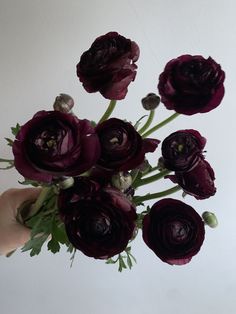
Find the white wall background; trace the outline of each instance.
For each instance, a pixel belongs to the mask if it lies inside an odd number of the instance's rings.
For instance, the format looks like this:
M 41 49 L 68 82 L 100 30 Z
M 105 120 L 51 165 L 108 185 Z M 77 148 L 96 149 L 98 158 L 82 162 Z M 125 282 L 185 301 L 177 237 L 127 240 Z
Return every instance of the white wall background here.
M 39 257 L 30 258 L 28 253 L 16 253 L 10 258 L 0 257 L 0 313 L 5 314 L 101 314 L 113 313 L 146 314 L 158 313 L 165 314 L 178 313 L 187 314 L 236 314 L 236 281 L 235 260 L 236 254 L 235 163 L 235 135 L 236 35 L 235 17 L 236 5 L 234 0 L 180 0 L 176 1 L 166 0 L 116 0 L 66 0 L 0 0 L 0 157 L 11 158 L 11 152 L 2 138 L 10 136 L 10 127 L 18 123 L 23 124 L 37 111 L 42 109 L 50 110 L 55 97 L 61 92 L 70 93 L 76 101 L 75 112 L 82 118 L 98 119 L 106 108 L 107 101 L 98 94 L 86 94 L 75 75 L 75 67 L 83 51 L 87 50 L 94 39 L 98 36 L 112 30 L 136 41 L 140 45 L 141 53 L 137 78 L 130 86 L 127 98 L 119 103 L 114 114 L 119 117 L 135 121 L 145 113 L 140 105 L 140 99 L 149 92 L 156 91 L 158 77 L 167 61 L 184 53 L 201 54 L 206 57 L 211 56 L 221 64 L 226 73 L 226 94 L 222 104 L 215 110 L 207 114 L 198 114 L 190 117 L 182 116 L 154 135 L 161 140 L 170 133 L 181 128 L 196 128 L 207 138 L 207 159 L 215 169 L 216 175 L 217 194 L 208 200 L 198 201 L 189 196 L 185 200 L 200 213 L 206 210 L 215 211 L 219 220 L 219 227 L 215 230 L 207 229 L 205 242 L 200 252 L 187 266 L 173 267 L 161 262 L 143 243 L 140 236 L 134 241 L 133 252 L 139 262 L 132 270 L 118 273 L 116 266 L 107 265 L 103 262 L 90 259 L 78 253 L 72 269 L 66 252 L 56 255 L 48 254 L 46 248 Z M 10 187 L 18 187 L 17 181 L 21 179 L 15 170 L 0 173 L 0 192 Z M 162 107 L 158 114 L 160 120 L 172 114 Z M 164 187 L 159 184 L 150 189 L 155 191 Z M 153 162 L 160 156 L 157 154 L 152 158 Z M 175 196 L 181 199 L 181 192 Z

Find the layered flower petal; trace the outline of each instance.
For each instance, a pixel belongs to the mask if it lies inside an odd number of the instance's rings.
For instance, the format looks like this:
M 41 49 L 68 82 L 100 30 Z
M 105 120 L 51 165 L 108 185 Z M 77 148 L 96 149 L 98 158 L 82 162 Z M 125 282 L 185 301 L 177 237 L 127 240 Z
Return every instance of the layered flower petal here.
M 190 206 L 178 200 L 168 198 L 159 201 L 154 204 L 147 215 L 143 218 L 143 238 L 148 247 L 153 250 L 156 255 L 163 261 L 172 265 L 182 265 L 188 263 L 194 255 L 198 253 L 203 243 L 205 234 L 204 223 L 203 221 L 196 211 Z
M 179 113 L 190 115 L 201 113 L 208 112 L 219 106 L 224 95 L 224 84 L 225 74 L 220 65 L 218 64 L 210 57 L 206 59 L 201 56 L 183 55 L 168 62 L 159 78 L 158 88 L 161 99 L 167 109 L 174 110 Z

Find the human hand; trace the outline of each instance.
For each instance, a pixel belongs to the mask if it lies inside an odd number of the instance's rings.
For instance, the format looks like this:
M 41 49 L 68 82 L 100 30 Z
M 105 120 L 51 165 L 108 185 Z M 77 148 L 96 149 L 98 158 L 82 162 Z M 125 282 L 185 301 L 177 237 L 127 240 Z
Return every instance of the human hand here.
M 30 229 L 21 224 L 17 220 L 18 210 L 20 206 L 26 202 L 32 203 L 36 200 L 39 195 L 41 189 L 37 188 L 26 188 L 22 189 L 10 189 L 4 192 L 0 196 L 0 254 L 5 255 L 14 250 L 24 245 L 30 238 Z

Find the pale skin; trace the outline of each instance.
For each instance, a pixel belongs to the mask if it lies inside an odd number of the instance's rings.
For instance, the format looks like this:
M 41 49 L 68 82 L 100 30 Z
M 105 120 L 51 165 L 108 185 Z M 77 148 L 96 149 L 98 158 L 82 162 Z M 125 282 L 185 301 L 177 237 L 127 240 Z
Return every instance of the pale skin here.
M 22 224 L 17 221 L 16 216 L 17 218 L 18 209 L 22 204 L 29 201 L 33 203 L 37 198 L 41 190 L 37 188 L 26 188 L 24 189 L 10 189 L 4 192 L 0 196 L 0 255 L 6 255 L 11 252 L 18 248 L 22 247 L 30 238 L 30 229 L 26 227 Z

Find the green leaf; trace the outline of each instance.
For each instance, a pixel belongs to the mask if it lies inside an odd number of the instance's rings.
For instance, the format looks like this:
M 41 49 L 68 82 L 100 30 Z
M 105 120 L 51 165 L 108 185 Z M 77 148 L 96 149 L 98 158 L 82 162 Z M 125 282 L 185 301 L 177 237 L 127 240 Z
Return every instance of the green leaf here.
M 106 262 L 106 264 L 114 264 L 118 261 L 116 260 L 111 259 L 113 258 L 108 258 Z
M 16 136 L 18 133 L 21 127 L 20 126 L 18 122 L 15 127 L 11 127 L 11 131 L 14 136 Z
M 13 140 L 9 138 L 5 138 L 6 142 L 7 140 L 7 145 L 12 147 L 14 142 Z
M 56 238 L 51 237 L 53 238 L 49 241 L 47 246 L 50 251 L 55 254 L 56 253 L 60 251 L 60 245 L 57 240 L 54 239 Z
M 67 252 L 72 253 L 74 249 L 73 245 L 70 243 L 69 244 L 67 250 Z
M 119 266 L 118 271 L 121 272 L 122 272 L 123 268 L 126 269 L 127 267 L 123 259 L 123 256 L 119 254 Z
M 74 247 L 73 252 L 73 253 L 70 259 L 71 260 L 70 269 L 73 265 L 74 260 L 75 258 L 76 250 Z
M 137 130 L 140 124 L 142 119 L 148 116 L 149 115 L 146 115 L 142 116 L 139 120 L 138 119 L 134 125 L 134 128 Z
M 55 239 L 57 241 L 62 244 L 69 244 L 69 241 L 66 233 L 64 224 L 61 223 L 61 221 L 58 221 L 54 220 L 52 226 L 52 235 Z
M 22 253 L 23 252 L 30 250 L 31 250 L 30 255 L 30 256 L 34 256 L 39 254 L 44 243 L 47 239 L 48 235 L 44 235 L 43 233 L 43 235 L 32 238 L 26 243 L 22 249 Z

